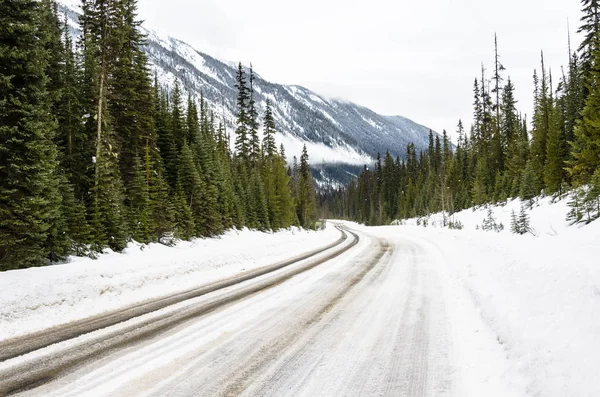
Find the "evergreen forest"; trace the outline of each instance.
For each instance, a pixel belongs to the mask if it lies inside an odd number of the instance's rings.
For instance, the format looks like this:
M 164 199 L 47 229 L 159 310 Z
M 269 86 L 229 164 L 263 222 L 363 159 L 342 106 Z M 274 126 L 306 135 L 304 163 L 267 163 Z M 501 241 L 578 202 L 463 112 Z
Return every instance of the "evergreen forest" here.
M 596 0 L 582 0 L 582 19 L 578 32 L 584 36 L 580 48 L 572 49 L 568 39 L 568 66 L 553 74 L 545 64 L 543 51 L 540 58 L 540 65 L 533 73 L 533 114 L 530 120 L 518 111 L 514 85 L 507 70 L 501 62 L 497 36 L 494 43 L 495 62 L 489 71 L 482 64 L 481 75 L 476 77 L 473 84 L 473 120 L 468 131 L 462 120 L 457 123 L 456 131 L 457 141 L 454 146 L 445 130 L 442 134 L 430 133 L 428 150 L 417 152 L 413 144 L 407 145 L 405 160 L 387 153 L 378 157 L 373 167 L 365 167 L 361 174 L 346 187 L 329 189 L 319 194 L 318 201 L 323 217 L 351 219 L 370 225 L 388 224 L 393 221 L 424 216 L 439 212 L 446 214 L 446 225 L 451 226 L 451 215 L 467 208 L 501 202 L 517 197 L 531 201 L 542 194 L 556 197 L 569 194 L 571 211 L 568 216 L 572 223 L 588 223 L 600 217 L 600 2 Z
M 277 147 L 275 142 L 276 126 L 269 101 L 263 113 L 254 98 L 253 69 L 239 66 L 237 76 L 237 115 L 233 149 L 225 125 L 203 99 L 186 96 L 177 82 L 172 88 L 160 86 L 157 78 L 152 76 L 144 50 L 145 40 L 137 14 L 137 0 L 81 0 L 80 37 L 70 38 L 68 25 L 53 0 L 3 0 L 0 4 L 0 271 L 63 262 L 69 255 L 95 256 L 107 248 L 121 252 L 129 242 L 174 244 L 178 239 L 218 236 L 228 229 L 247 227 L 263 231 L 276 230 L 292 226 L 313 227 L 316 219 L 316 195 L 306 150 L 288 166 L 283 146 Z

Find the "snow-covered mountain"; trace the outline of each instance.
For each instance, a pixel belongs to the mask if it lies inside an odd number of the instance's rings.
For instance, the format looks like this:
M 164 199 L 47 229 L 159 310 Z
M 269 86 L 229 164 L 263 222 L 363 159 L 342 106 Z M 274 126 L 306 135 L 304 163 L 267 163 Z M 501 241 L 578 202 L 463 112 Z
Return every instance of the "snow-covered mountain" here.
M 395 156 L 404 156 L 407 143 L 414 142 L 418 150 L 425 149 L 428 143 L 429 129 L 403 117 L 380 115 L 367 108 L 345 101 L 323 97 L 303 87 L 282 85 L 269 82 L 263 79 L 256 72 L 255 95 L 262 116 L 267 97 L 271 99 L 278 130 L 277 140 L 285 145 L 288 159 L 300 154 L 302 145 L 306 144 L 313 166 L 317 169 L 316 176 L 319 181 L 347 182 L 352 175 L 356 175 L 362 166 L 373 162 L 378 153 L 384 154 L 388 150 Z M 225 122 L 229 132 L 233 135 L 236 92 L 235 87 L 236 63 L 220 61 L 175 38 L 162 36 L 153 31 L 146 31 L 148 38 L 147 51 L 152 68 L 163 85 L 171 87 L 177 78 L 185 90 L 197 98 L 203 93 L 210 106 Z M 78 0 L 60 0 L 60 12 L 66 12 L 75 35 L 77 31 Z

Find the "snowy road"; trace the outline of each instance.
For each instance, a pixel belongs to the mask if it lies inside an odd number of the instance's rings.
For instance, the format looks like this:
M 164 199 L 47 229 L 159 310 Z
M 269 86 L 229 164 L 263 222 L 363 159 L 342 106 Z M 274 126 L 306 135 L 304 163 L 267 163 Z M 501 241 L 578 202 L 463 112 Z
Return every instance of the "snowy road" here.
M 138 396 L 225 396 L 238 395 L 261 396 L 366 396 L 439 396 L 455 394 L 449 347 L 448 321 L 436 269 L 429 248 L 410 240 L 376 237 L 365 232 L 356 232 L 361 237 L 357 244 L 338 256 L 316 265 L 308 260 L 266 276 L 180 303 L 120 324 L 0 364 L 0 374 L 30 362 L 42 368 L 53 354 L 62 358 L 71 355 L 81 358 L 68 364 L 76 366 L 55 378 L 50 373 L 39 387 L 22 392 L 22 396 Z M 141 334 L 141 338 L 131 337 L 147 326 L 164 320 L 168 326 Z M 113 345 L 109 350 L 98 347 L 108 340 Z M 197 309 L 212 304 L 210 312 Z M 109 338 L 124 338 L 121 344 Z

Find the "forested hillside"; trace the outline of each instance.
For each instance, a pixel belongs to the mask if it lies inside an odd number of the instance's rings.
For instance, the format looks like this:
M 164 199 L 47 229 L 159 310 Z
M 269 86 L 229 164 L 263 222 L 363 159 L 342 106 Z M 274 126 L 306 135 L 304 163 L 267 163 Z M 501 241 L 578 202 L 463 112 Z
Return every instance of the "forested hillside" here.
M 406 148 L 406 161 L 395 160 L 388 154 L 379 159 L 374 169 L 364 169 L 359 178 L 344 189 L 332 190 L 321 195 L 320 204 L 325 216 L 350 218 L 370 224 L 384 224 L 396 219 L 406 219 L 443 211 L 450 214 L 474 206 L 503 201 L 510 197 L 531 199 L 541 194 L 559 195 L 573 189 L 570 218 L 572 222 L 590 222 L 600 216 L 600 27 L 600 4 L 594 0 L 582 0 L 583 10 L 582 24 L 578 31 L 585 36 L 580 48 L 573 50 L 569 47 L 568 67 L 562 69 L 560 73 L 552 73 L 541 55 L 541 64 L 533 73 L 534 90 L 533 94 L 534 112 L 530 120 L 518 111 L 509 70 L 501 62 L 497 37 L 494 46 L 495 62 L 491 68 L 491 74 L 483 67 L 473 86 L 473 120 L 469 131 L 465 131 L 463 122 L 459 120 L 457 128 L 458 141 L 456 150 L 452 150 L 445 131 L 442 139 L 430 135 L 428 150 L 418 152 L 411 143 Z
M 269 103 L 264 118 L 259 119 L 256 107 L 252 69 L 248 75 L 240 64 L 236 80 L 237 102 L 236 111 L 235 150 L 230 149 L 228 131 L 202 98 L 183 97 L 178 84 L 171 91 L 161 87 L 150 74 L 147 56 L 143 49 L 145 42 L 136 13 L 136 0 L 82 0 L 81 33 L 75 43 L 70 36 L 67 21 L 58 15 L 56 2 L 49 0 L 10 0 L 0 2 L 0 222 L 0 271 L 61 261 L 70 255 L 94 255 L 107 247 L 120 252 L 129 241 L 171 243 L 176 239 L 219 235 L 226 229 L 245 226 L 262 230 L 286 228 L 291 225 L 312 226 L 315 219 L 315 193 L 306 150 L 292 168 L 287 168 L 284 147 L 276 148 L 274 142 L 275 126 Z M 263 134 L 259 135 L 260 123 L 264 124 Z

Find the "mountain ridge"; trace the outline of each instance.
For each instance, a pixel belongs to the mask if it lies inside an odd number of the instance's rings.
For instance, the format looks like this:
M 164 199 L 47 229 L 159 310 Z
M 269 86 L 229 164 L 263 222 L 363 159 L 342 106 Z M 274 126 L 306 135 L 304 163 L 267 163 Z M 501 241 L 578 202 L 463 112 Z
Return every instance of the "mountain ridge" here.
M 388 149 L 393 156 L 404 157 L 407 143 L 416 144 L 417 151 L 426 149 L 430 129 L 400 115 L 387 116 L 381 115 L 366 107 L 343 99 L 328 98 L 299 85 L 284 85 L 270 82 L 262 78 L 259 73 L 255 73 L 255 97 L 261 118 L 268 98 L 273 102 L 273 112 L 277 127 L 277 142 L 285 144 L 288 160 L 300 154 L 302 146 L 306 144 L 314 168 L 321 168 L 315 174 L 320 182 L 345 183 L 365 165 L 373 164 L 378 153 L 384 154 Z M 232 140 L 235 127 L 235 110 L 236 98 L 235 83 L 236 63 L 223 61 L 197 50 L 183 41 L 142 27 L 147 36 L 146 52 L 148 56 L 151 71 L 157 75 L 160 84 L 170 89 L 178 79 L 184 92 L 198 98 L 203 95 L 209 106 L 224 123 Z M 78 34 L 78 8 L 76 0 L 59 0 L 59 10 L 67 15 L 73 36 Z

